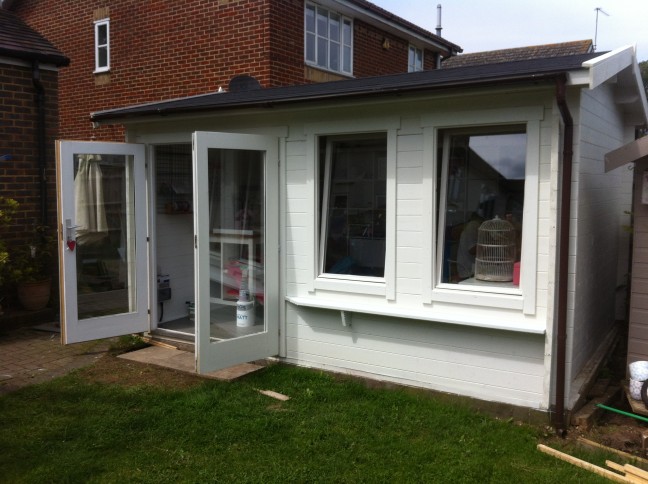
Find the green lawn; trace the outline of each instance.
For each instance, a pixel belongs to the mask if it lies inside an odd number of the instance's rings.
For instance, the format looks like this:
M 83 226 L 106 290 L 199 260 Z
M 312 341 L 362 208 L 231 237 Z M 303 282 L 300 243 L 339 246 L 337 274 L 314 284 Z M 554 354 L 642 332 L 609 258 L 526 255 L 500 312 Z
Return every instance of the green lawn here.
M 359 382 L 341 379 L 321 372 L 281 365 L 276 365 L 233 383 L 205 381 L 184 389 L 162 386 L 97 383 L 86 377 L 83 370 L 46 384 L 34 386 L 0 398 L 0 482 L 314 482 L 434 482 L 523 483 L 608 482 L 599 477 L 536 451 L 541 430 L 480 415 L 463 406 L 440 403 L 426 393 L 388 389 L 369 389 Z M 269 389 L 292 397 L 283 403 L 258 393 L 257 389 Z

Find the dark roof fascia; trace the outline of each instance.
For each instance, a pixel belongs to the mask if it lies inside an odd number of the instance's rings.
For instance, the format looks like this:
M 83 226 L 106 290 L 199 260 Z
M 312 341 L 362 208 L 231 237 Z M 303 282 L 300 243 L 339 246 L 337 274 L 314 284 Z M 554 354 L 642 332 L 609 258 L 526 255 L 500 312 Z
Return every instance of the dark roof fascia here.
M 214 111 L 277 107 L 285 105 L 304 104 L 326 101 L 371 98 L 381 96 L 428 92 L 469 87 L 484 87 L 515 83 L 538 82 L 564 75 L 568 72 L 582 69 L 583 62 L 602 53 L 566 57 L 463 67 L 331 82 L 264 89 L 254 91 L 214 93 L 185 98 L 96 112 L 91 114 L 91 120 L 101 122 L 119 119 L 124 120 L 138 117 L 175 115 Z
M 386 20 L 395 24 L 402 29 L 412 32 L 424 38 L 429 42 L 434 44 L 438 44 L 442 47 L 448 50 L 448 56 L 455 55 L 463 50 L 460 46 L 450 41 L 398 16 L 391 12 L 365 0 L 335 0 L 342 4 L 346 3 L 354 5 L 358 8 L 365 10 Z
M 70 61 L 66 56 L 50 55 L 34 52 L 10 49 L 0 47 L 0 56 L 3 56 L 18 59 L 31 62 L 36 61 L 47 64 L 52 64 L 57 67 L 65 67 L 69 65 Z

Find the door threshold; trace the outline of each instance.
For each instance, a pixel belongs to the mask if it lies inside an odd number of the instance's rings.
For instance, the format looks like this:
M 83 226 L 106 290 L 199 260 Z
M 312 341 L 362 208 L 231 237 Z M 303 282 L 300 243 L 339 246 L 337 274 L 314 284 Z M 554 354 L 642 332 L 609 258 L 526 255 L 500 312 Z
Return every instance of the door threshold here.
M 224 381 L 233 381 L 264 368 L 264 366 L 256 363 L 244 363 L 227 368 L 203 374 L 196 373 L 195 356 L 193 352 L 185 351 L 168 347 L 157 346 L 153 345 L 145 348 L 120 355 L 118 357 L 124 359 L 141 363 L 159 366 L 195 375 L 206 378 Z
M 165 329 L 158 328 L 144 335 L 148 338 L 147 342 L 153 345 L 165 347 L 166 346 L 191 353 L 195 353 L 195 348 L 194 335 Z

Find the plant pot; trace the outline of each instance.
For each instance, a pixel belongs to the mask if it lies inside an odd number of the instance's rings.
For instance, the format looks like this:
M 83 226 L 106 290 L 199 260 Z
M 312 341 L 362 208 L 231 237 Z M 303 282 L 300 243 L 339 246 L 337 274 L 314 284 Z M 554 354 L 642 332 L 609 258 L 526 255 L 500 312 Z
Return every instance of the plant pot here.
M 35 311 L 43 309 L 46 307 L 49 301 L 51 293 L 51 277 L 40 281 L 18 283 L 17 288 L 17 293 L 19 301 L 26 310 Z

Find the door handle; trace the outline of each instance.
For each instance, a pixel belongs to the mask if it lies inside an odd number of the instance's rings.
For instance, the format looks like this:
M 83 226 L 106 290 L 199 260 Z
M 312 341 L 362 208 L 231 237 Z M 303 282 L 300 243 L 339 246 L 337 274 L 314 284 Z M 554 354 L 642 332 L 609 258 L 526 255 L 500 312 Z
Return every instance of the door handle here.
M 76 244 L 76 228 L 80 227 L 77 225 L 72 225 L 71 219 L 66 219 L 65 223 L 66 239 L 66 244 L 69 251 L 74 251 Z

